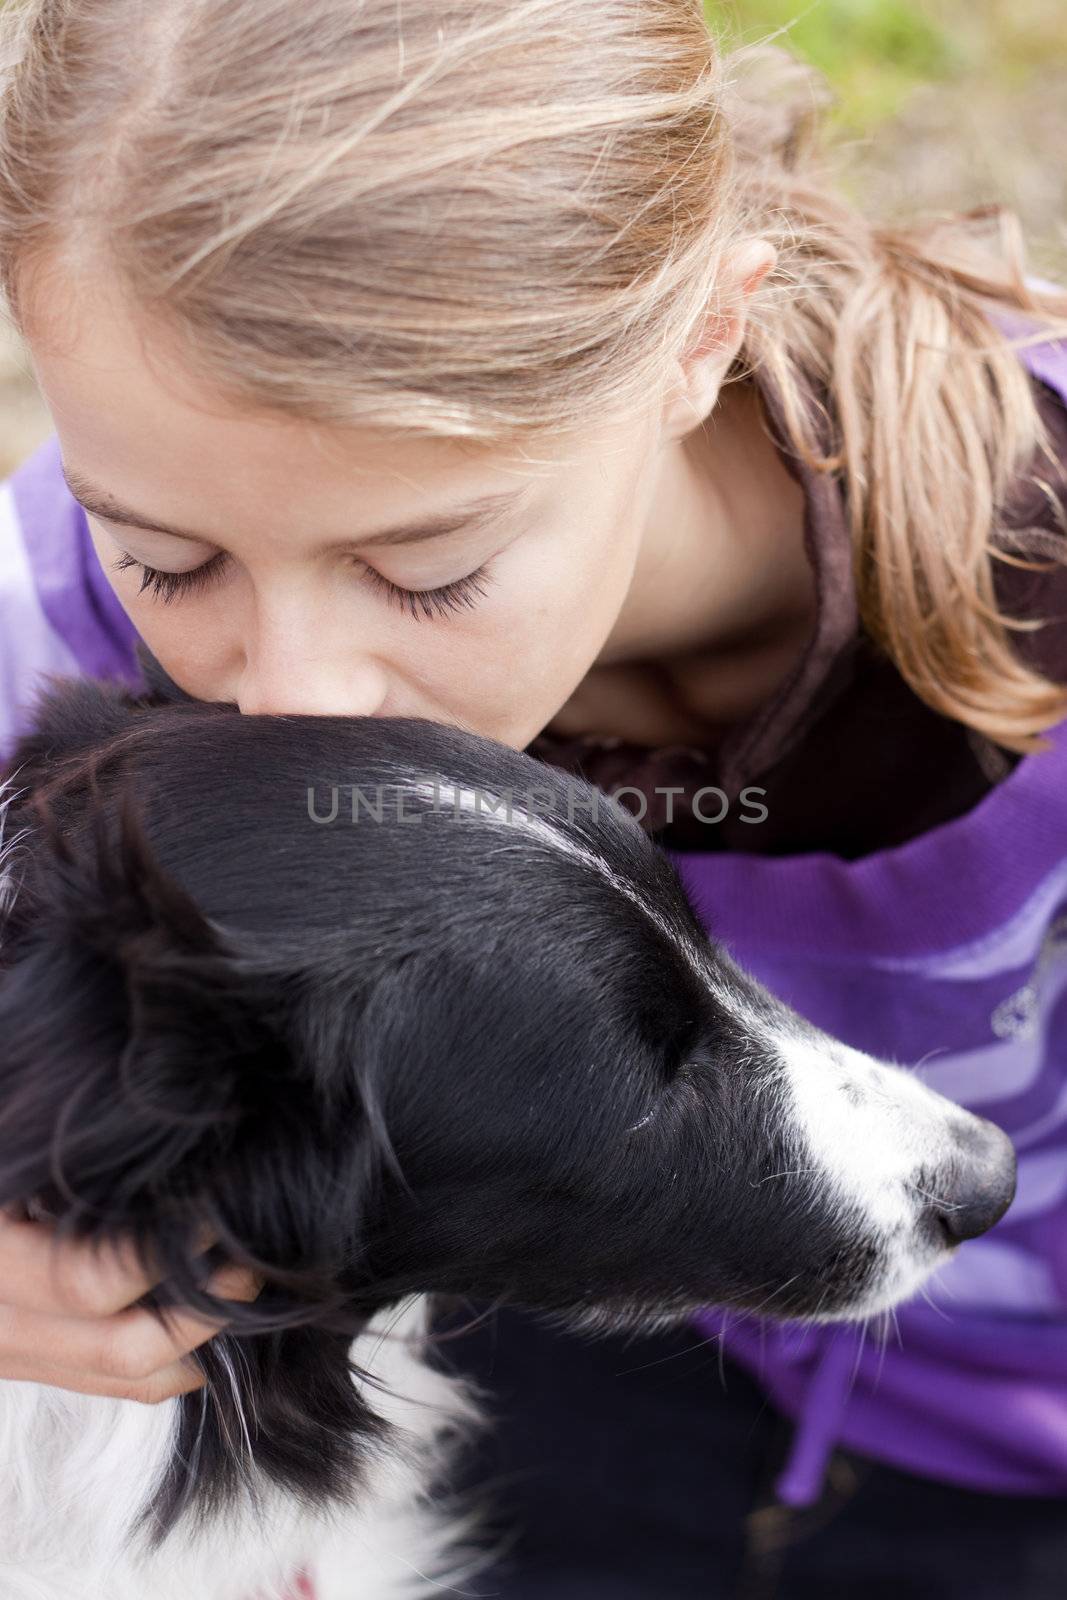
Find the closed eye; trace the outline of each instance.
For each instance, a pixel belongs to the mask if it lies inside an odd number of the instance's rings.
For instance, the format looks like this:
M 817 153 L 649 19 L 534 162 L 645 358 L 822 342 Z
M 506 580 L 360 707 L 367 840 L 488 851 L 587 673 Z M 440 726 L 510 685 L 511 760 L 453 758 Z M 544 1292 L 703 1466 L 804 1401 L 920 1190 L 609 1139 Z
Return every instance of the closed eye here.
M 225 552 L 220 552 L 197 568 L 181 572 L 167 572 L 152 568 L 138 561 L 126 552 L 112 564 L 113 570 L 120 571 L 135 569 L 141 572 L 142 580 L 138 594 L 151 592 L 167 603 L 181 595 L 188 595 L 203 590 L 219 575 L 228 558 Z
M 485 593 L 490 580 L 488 563 L 484 563 L 479 569 L 463 578 L 437 588 L 421 590 L 405 588 L 392 582 L 370 567 L 364 567 L 365 574 L 372 587 L 388 601 L 406 611 L 413 619 L 442 617 L 463 609 L 473 609 Z M 218 580 L 230 558 L 226 552 L 221 551 L 198 567 L 183 572 L 168 572 L 150 567 L 125 552 L 112 564 L 115 571 L 139 569 L 142 579 L 138 594 L 151 593 L 166 603 L 182 597 L 202 592 Z
M 394 584 L 372 568 L 366 568 L 366 575 L 372 587 L 384 595 L 386 599 L 405 610 L 417 621 L 420 615 L 429 619 L 466 609 L 473 609 L 485 593 L 490 581 L 489 563 L 485 563 L 472 573 L 463 578 L 437 588 L 424 590 L 410 589 Z

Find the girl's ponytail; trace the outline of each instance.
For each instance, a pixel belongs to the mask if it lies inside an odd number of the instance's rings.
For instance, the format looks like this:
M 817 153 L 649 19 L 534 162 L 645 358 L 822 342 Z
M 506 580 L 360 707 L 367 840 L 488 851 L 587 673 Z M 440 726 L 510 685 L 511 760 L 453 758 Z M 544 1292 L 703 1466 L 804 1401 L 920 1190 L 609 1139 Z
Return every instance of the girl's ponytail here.
M 1002 511 L 1020 472 L 1037 473 L 1047 441 L 1018 343 L 1067 335 L 1067 293 L 1035 287 L 1025 276 L 1024 246 L 1014 218 L 992 210 L 908 230 L 876 227 L 845 202 L 820 168 L 820 97 L 811 74 L 777 50 L 763 48 L 737 55 L 725 106 L 733 124 L 738 201 L 745 228 L 773 239 L 781 260 L 752 326 L 744 357 L 749 367 L 765 373 L 778 393 L 792 448 L 811 468 L 840 475 L 852 532 L 858 598 L 864 627 L 926 704 L 1007 748 L 1024 753 L 1039 746 L 1038 733 L 1067 715 L 1067 687 L 1055 685 L 1027 666 L 1014 646 L 1013 633 L 1036 626 L 1000 615 L 995 590 L 996 563 L 1025 564 L 1026 535 L 1001 526 Z

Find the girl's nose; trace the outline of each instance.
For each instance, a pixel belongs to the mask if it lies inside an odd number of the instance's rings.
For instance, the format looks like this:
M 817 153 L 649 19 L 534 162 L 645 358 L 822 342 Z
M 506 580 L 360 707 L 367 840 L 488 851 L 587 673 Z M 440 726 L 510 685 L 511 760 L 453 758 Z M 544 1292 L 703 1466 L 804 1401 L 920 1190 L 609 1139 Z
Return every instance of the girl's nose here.
M 371 716 L 380 714 L 387 694 L 386 674 L 381 664 L 373 659 L 350 659 L 339 661 L 326 661 L 290 654 L 286 660 L 249 661 L 239 679 L 234 700 L 243 714 L 293 714 L 347 716 Z

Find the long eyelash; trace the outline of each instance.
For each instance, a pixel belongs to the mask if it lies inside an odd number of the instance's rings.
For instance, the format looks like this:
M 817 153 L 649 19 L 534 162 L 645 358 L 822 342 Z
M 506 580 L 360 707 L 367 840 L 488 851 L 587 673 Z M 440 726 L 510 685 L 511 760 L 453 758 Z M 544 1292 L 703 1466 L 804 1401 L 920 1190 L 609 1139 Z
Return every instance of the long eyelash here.
M 430 590 L 410 590 L 394 584 L 372 568 L 365 569 L 372 586 L 416 620 L 445 616 L 463 609 L 472 609 L 484 595 L 491 580 L 488 563 L 461 580 Z M 228 558 L 227 552 L 220 552 L 199 567 L 185 572 L 171 573 L 150 568 L 125 552 L 113 565 L 115 570 L 139 569 L 142 576 L 139 594 L 149 591 L 166 603 L 182 595 L 188 595 L 202 590 L 217 579 Z
M 148 591 L 159 597 L 166 604 L 180 595 L 186 595 L 203 589 L 218 577 L 228 558 L 227 553 L 220 551 L 207 562 L 186 572 L 170 573 L 151 568 L 125 553 L 113 564 L 114 570 L 138 569 L 143 577 L 138 594 Z
M 464 578 L 435 589 L 425 590 L 411 590 L 395 585 L 372 568 L 366 568 L 367 576 L 372 585 L 416 620 L 422 617 L 430 620 L 466 609 L 473 609 L 485 593 L 491 580 L 488 563 Z

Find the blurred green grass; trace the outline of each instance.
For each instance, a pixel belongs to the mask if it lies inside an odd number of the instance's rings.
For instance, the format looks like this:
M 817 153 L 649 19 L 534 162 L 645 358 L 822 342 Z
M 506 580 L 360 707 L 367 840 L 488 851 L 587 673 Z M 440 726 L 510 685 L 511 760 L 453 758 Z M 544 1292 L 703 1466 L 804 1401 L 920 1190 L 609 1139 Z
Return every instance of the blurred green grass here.
M 890 218 L 1001 203 L 1018 214 L 1030 239 L 1034 265 L 1064 279 L 1067 261 L 1067 0 L 704 0 L 709 22 L 724 44 L 751 43 L 777 34 L 777 42 L 821 69 L 835 91 L 834 123 L 843 143 L 842 183 L 865 210 Z
M 824 70 L 839 95 L 838 121 L 857 132 L 898 113 L 916 88 L 929 83 L 966 84 L 1024 92 L 1029 76 L 1057 60 L 1067 67 L 1067 4 L 1062 0 L 810 0 L 706 0 L 706 12 L 714 28 L 728 39 L 750 41 L 784 29 L 781 42 Z
M 706 8 L 711 24 L 730 41 L 745 42 L 780 32 L 780 43 L 822 68 L 839 95 L 839 121 L 860 130 L 894 113 L 915 84 L 945 77 L 954 69 L 954 50 L 949 32 L 912 0 L 816 0 L 805 7 L 794 0 L 741 0 L 735 5 L 723 5 L 710 0 Z

